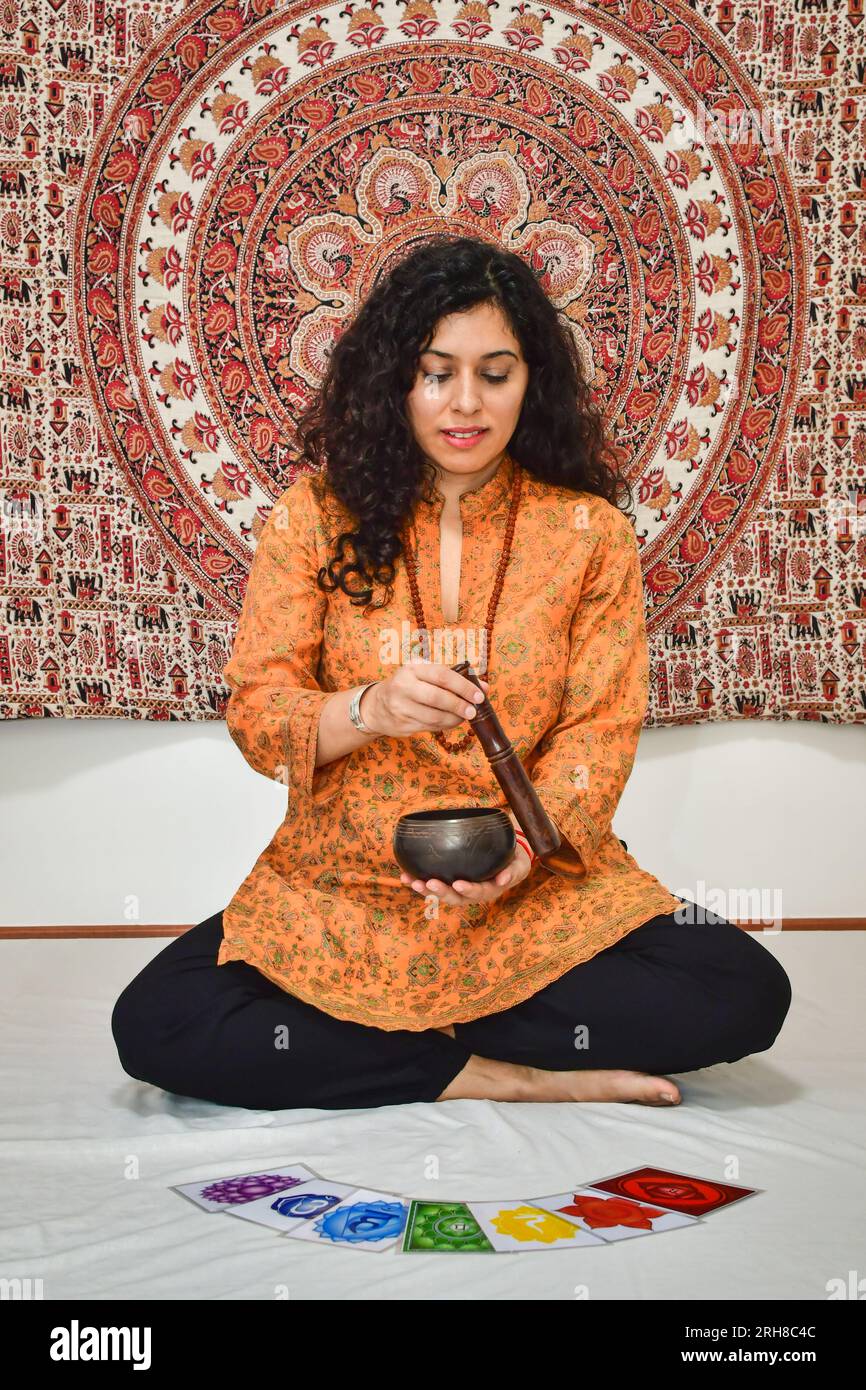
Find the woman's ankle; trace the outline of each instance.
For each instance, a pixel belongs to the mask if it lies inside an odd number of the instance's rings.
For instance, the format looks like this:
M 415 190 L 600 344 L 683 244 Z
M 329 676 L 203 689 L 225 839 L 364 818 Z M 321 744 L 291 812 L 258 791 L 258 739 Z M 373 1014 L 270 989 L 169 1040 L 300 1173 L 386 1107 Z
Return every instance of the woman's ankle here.
M 454 1099 L 489 1099 L 505 1101 L 521 1101 L 529 1098 L 532 1086 L 533 1068 L 482 1057 L 473 1054 L 464 1067 L 440 1095 L 438 1101 Z

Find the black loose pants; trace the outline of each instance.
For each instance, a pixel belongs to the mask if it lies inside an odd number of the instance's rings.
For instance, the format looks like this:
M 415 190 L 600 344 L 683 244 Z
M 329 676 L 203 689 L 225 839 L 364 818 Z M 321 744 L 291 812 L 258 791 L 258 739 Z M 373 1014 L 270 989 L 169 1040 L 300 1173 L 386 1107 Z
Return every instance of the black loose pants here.
M 455 1039 L 435 1029 L 389 1031 L 336 1018 L 286 992 L 245 961 L 215 964 L 223 933 L 221 911 L 173 940 L 125 988 L 114 1007 L 110 1026 L 125 1072 L 170 1092 L 230 1106 L 270 1109 L 310 1107 L 328 1109 L 359 1108 L 435 1100 L 474 1055 L 551 1070 L 624 1068 L 654 1074 L 678 1073 L 734 1061 L 772 1046 L 790 1006 L 791 988 L 786 972 L 769 951 L 745 931 L 724 920 L 701 921 L 701 909 L 683 900 L 684 922 L 674 914 L 656 916 L 516 1006 L 455 1027 Z

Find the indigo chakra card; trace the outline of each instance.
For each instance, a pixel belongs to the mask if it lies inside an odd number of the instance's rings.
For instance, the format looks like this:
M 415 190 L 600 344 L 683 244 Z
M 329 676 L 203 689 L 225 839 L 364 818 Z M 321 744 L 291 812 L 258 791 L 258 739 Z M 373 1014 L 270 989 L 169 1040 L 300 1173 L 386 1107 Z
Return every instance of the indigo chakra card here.
M 324 1215 L 357 1189 L 353 1184 L 335 1183 L 323 1178 L 315 1177 L 310 1180 L 284 1192 L 266 1196 L 254 1201 L 228 1210 L 229 1215 L 282 1231 L 289 1231 L 298 1225 L 312 1218 Z

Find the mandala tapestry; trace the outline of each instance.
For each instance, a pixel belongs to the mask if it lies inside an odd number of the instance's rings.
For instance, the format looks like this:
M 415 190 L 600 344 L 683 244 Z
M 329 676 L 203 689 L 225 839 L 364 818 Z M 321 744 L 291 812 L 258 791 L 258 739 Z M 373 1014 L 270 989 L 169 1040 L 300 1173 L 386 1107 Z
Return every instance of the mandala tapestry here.
M 441 0 L 135 2 L 104 0 L 0 0 L 0 489 L 3 498 L 0 711 L 4 717 L 223 718 L 228 692 L 222 681 L 256 541 L 275 499 L 296 474 L 295 420 L 317 386 L 333 342 L 375 281 L 417 241 L 437 231 L 482 236 L 526 258 L 573 334 L 635 491 L 652 661 L 650 726 L 748 717 L 866 723 L 866 44 L 862 0 L 724 0 L 706 5 L 619 0 L 590 4 Z

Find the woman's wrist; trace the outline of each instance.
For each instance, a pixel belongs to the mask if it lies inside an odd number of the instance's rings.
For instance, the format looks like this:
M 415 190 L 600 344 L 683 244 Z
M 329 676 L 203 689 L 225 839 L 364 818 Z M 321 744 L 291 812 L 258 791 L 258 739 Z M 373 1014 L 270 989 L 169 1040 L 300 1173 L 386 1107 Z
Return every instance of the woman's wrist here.
M 362 705 L 369 715 L 372 702 L 371 693 L 379 681 L 372 681 L 355 690 L 349 706 L 349 715 L 352 726 L 367 735 L 378 735 L 378 731 L 368 725 Z
M 320 767 L 349 754 L 382 736 L 377 732 L 362 732 L 352 724 L 349 713 L 351 702 L 360 687 L 354 686 L 348 689 L 335 691 L 323 705 L 317 730 L 317 740 L 315 760 L 315 767 Z M 369 714 L 369 697 L 372 691 L 368 690 L 362 696 L 363 715 Z
M 531 846 L 527 837 L 523 831 L 515 828 L 515 836 L 517 843 L 524 851 L 529 859 L 529 867 L 532 868 L 537 860 L 538 856 Z

